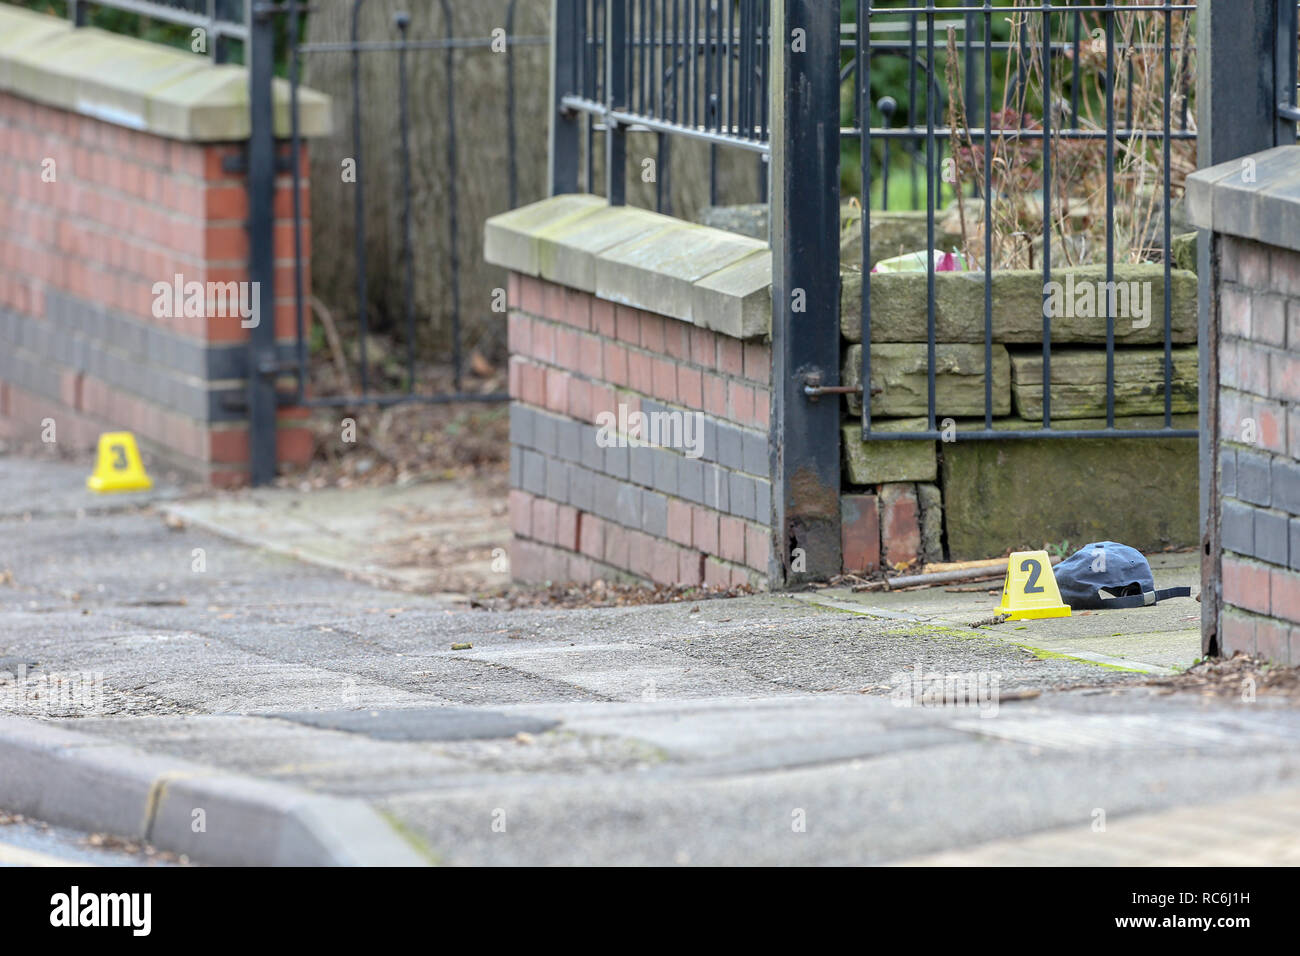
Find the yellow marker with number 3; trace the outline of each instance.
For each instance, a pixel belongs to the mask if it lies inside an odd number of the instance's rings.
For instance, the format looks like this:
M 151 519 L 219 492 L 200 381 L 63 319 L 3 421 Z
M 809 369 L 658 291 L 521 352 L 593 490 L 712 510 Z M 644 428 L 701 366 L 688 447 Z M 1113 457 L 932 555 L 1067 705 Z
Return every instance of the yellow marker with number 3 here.
M 1071 608 L 1062 602 L 1050 559 L 1046 551 L 1013 552 L 1009 558 L 1001 601 L 995 612 L 1012 620 L 1064 617 L 1071 616 Z
M 87 486 L 90 490 L 102 493 L 147 490 L 153 486 L 145 471 L 133 433 L 122 431 L 101 434 L 98 443 L 97 461 L 95 471 L 87 480 Z

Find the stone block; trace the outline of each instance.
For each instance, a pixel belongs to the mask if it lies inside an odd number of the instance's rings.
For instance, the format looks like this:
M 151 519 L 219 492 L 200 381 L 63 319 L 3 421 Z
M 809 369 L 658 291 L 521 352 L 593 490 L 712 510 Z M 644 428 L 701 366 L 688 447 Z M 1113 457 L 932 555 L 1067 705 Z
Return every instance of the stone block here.
M 942 496 L 939 488 L 935 484 L 918 483 L 916 487 L 918 504 L 920 509 L 920 524 L 921 538 L 920 549 L 922 562 L 928 563 L 943 562 L 943 519 Z
M 872 345 L 872 387 L 881 391 L 872 396 L 872 416 L 909 417 L 928 414 L 928 350 L 924 344 L 881 343 Z M 984 373 L 985 354 L 983 346 L 939 344 L 935 349 L 936 416 L 958 416 L 984 415 L 985 401 Z M 1007 415 L 1011 408 L 1009 355 L 1004 346 L 994 345 L 993 350 L 993 415 Z M 861 344 L 846 347 L 841 376 L 844 385 L 861 384 Z M 861 415 L 860 397 L 850 396 L 848 402 L 850 414 Z
M 1105 350 L 1096 348 L 1053 349 L 1051 356 L 1051 414 L 1053 420 L 1097 417 L 1106 415 L 1107 370 Z M 1114 354 L 1114 409 L 1117 416 L 1163 414 L 1165 403 L 1164 350 L 1144 349 L 1117 349 Z M 1017 414 L 1023 418 L 1041 421 L 1043 410 L 1043 359 L 1041 351 L 1013 350 L 1010 355 L 1013 397 Z M 1196 347 L 1171 349 L 1171 406 L 1174 414 L 1197 412 L 1198 356 Z
M 871 276 L 871 341 L 876 342 L 925 342 L 927 338 L 927 276 L 923 273 L 884 273 Z M 1043 336 L 1044 281 L 1040 270 L 1006 270 L 993 272 L 992 341 L 1003 344 L 1041 343 Z M 936 341 L 946 343 L 983 343 L 985 337 L 984 276 L 983 272 L 945 273 L 935 275 Z M 1105 266 L 1080 266 L 1054 270 L 1052 279 L 1059 284 L 1064 313 L 1052 317 L 1051 330 L 1053 344 L 1106 342 L 1104 311 L 1095 300 L 1090 308 L 1082 298 L 1090 287 L 1095 293 L 1106 280 Z M 1116 318 L 1115 341 L 1122 345 L 1163 343 L 1164 267 L 1156 264 L 1116 264 L 1113 278 L 1117 285 L 1135 283 L 1150 314 L 1132 318 Z M 1172 342 L 1187 344 L 1197 341 L 1197 276 L 1190 271 L 1176 270 L 1171 273 L 1172 306 L 1171 313 Z M 841 333 L 849 342 L 861 342 L 861 272 L 841 273 Z
M 845 474 L 851 485 L 874 485 L 887 482 L 909 481 L 932 482 L 936 480 L 938 471 L 935 443 L 930 441 L 902 440 L 898 441 L 880 440 L 863 441 L 860 422 L 851 420 L 842 425 L 842 444 Z M 921 431 L 927 429 L 927 421 L 924 417 L 903 419 L 872 419 L 872 432 L 907 431 Z
M 943 445 L 942 470 L 948 552 L 951 560 L 982 559 L 1015 550 L 1043 548 L 1044 543 L 1116 540 L 1145 552 L 1196 545 L 1199 539 L 1197 438 L 1148 438 L 1068 439 L 955 442 Z M 1118 427 L 1155 428 L 1163 426 L 1163 416 L 1117 419 Z M 1071 429 L 1105 427 L 1104 418 L 1071 421 Z M 1035 422 L 1010 419 L 996 423 L 1001 428 L 1035 428 Z M 1196 428 L 1196 416 L 1175 416 L 1174 428 Z

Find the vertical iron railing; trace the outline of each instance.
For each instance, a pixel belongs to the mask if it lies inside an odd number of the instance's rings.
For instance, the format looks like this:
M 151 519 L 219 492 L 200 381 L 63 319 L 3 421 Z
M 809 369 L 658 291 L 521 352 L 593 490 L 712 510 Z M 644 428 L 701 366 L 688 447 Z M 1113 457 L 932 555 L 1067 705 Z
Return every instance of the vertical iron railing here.
M 67 0 L 68 15 L 75 26 L 88 26 L 91 12 L 97 8 L 108 8 L 141 15 L 150 19 L 203 31 L 208 54 L 215 63 L 224 63 L 230 60 L 232 40 L 247 44 L 250 38 L 250 14 L 255 0 Z
M 671 207 L 672 138 L 680 136 L 704 141 L 710 145 L 709 186 L 711 201 L 717 202 L 719 191 L 717 150 L 729 147 L 759 154 L 759 199 L 766 198 L 765 162 L 768 144 L 771 0 L 554 0 L 553 118 L 558 130 L 553 136 L 551 189 L 555 193 L 576 190 L 578 143 L 585 143 L 582 179 L 590 192 L 594 184 L 595 133 L 604 133 L 605 195 L 613 206 L 623 204 L 626 194 L 626 137 L 629 132 L 653 132 L 657 139 L 656 209 L 667 212 Z
M 1172 427 L 1172 364 L 1170 224 L 1173 201 L 1169 171 L 1169 146 L 1172 141 L 1195 139 L 1195 131 L 1172 128 L 1172 90 L 1170 68 L 1172 15 L 1189 15 L 1196 7 L 1188 3 L 1113 3 L 1092 7 L 1045 2 L 973 5 L 926 3 L 885 7 L 863 0 L 858 3 L 852 71 L 857 77 L 855 104 L 858 125 L 842 133 L 860 139 L 863 222 L 861 315 L 862 383 L 871 384 L 871 273 L 870 213 L 874 172 L 879 166 L 886 191 L 888 171 L 874 155 L 874 142 L 884 141 L 883 161 L 890 160 L 889 142 L 899 139 L 912 147 L 904 155 L 919 156 L 924 175 L 927 249 L 936 249 L 936 216 L 945 185 L 940 175 L 945 143 L 954 169 L 963 137 L 982 146 L 982 174 L 977 182 L 956 182 L 950 191 L 967 190 L 981 199 L 985 215 L 982 272 L 984 291 L 984 408 L 981 426 L 939 430 L 936 394 L 936 265 L 933 255 L 924 255 L 926 276 L 927 428 L 909 432 L 873 430 L 870 394 L 864 396 L 862 440 L 953 440 L 1035 438 L 1196 436 L 1196 430 Z M 1116 145 L 1160 141 L 1165 172 L 1160 182 L 1163 229 L 1164 425 L 1159 428 L 1118 428 L 1115 423 L 1115 309 L 1105 308 L 1106 426 L 1100 429 L 1055 428 L 1052 418 L 1052 319 L 1048 285 L 1053 282 L 1054 159 L 1062 143 L 1096 143 L 1105 151 L 1105 289 L 1114 289 Z M 1042 180 L 1040 269 L 1043 283 L 1041 428 L 994 428 L 992 395 L 994 326 L 992 287 L 995 272 L 992 209 L 999 200 L 990 159 L 995 139 L 1039 144 L 1036 175 Z M 1139 128 L 1134 125 L 1132 56 L 1124 56 L 1127 112 L 1121 127 L 1117 129 L 1115 17 L 1120 13 L 1163 18 L 1164 86 L 1160 129 Z M 944 24 L 945 17 L 954 31 L 964 30 L 965 116 L 978 101 L 971 79 L 977 53 L 984 64 L 982 127 L 955 129 L 941 118 L 947 106 L 941 84 L 949 54 L 939 55 L 936 33 Z M 1083 15 L 1100 18 L 1104 40 L 1104 129 L 1098 130 L 1081 121 L 1078 102 L 1080 32 Z M 870 75 L 876 57 L 905 55 L 908 65 L 908 126 L 892 123 L 897 105 L 891 98 L 872 103 Z M 1008 128 L 1006 115 L 995 118 L 991 109 L 994 57 L 1006 58 L 1015 46 L 1018 51 L 1010 101 L 1016 102 L 1016 128 Z M 1073 58 L 1071 99 L 1055 103 L 1053 77 L 1061 58 Z M 1041 109 L 1031 123 L 1025 123 L 1031 91 L 1031 44 L 1039 47 L 1036 68 Z M 1020 17 L 1015 39 L 994 40 L 996 20 Z M 907 24 L 908 42 L 894 40 L 897 29 L 882 29 L 881 18 Z M 919 96 L 924 108 L 924 123 L 914 125 Z M 924 92 L 917 91 L 917 76 L 925 76 Z M 882 124 L 874 125 L 873 112 L 881 114 Z M 978 26 L 983 42 L 971 35 Z
M 274 379 L 278 368 L 275 338 L 274 303 L 274 196 L 276 173 L 276 149 L 274 128 L 273 91 L 275 25 L 272 12 L 263 6 L 253 7 L 248 46 L 250 133 L 247 149 L 247 168 L 249 255 L 248 278 L 258 302 L 255 322 L 249 330 L 247 399 L 249 419 L 250 483 L 260 485 L 273 481 L 276 471 L 277 398 Z
M 459 249 L 460 231 L 459 170 L 461 157 L 457 141 L 457 52 L 489 50 L 497 43 L 505 43 L 507 180 L 511 205 L 518 200 L 518 146 L 514 133 L 516 102 L 513 60 L 517 47 L 546 45 L 548 37 L 518 35 L 512 32 L 519 0 L 507 0 L 503 10 L 508 33 L 503 37 L 461 36 L 456 29 L 454 4 L 440 0 L 435 8 L 443 29 L 441 37 L 416 40 L 410 36 L 411 16 L 400 10 L 391 21 L 395 35 L 371 39 L 362 38 L 361 17 L 366 0 L 351 0 L 351 37 L 343 42 L 303 42 L 300 19 L 310 9 L 305 3 L 276 8 L 289 18 L 290 153 L 299 156 L 299 77 L 304 56 L 346 53 L 351 57 L 351 90 L 352 158 L 355 163 L 354 226 L 360 394 L 350 395 L 310 395 L 309 390 L 302 289 L 301 220 L 295 207 L 296 308 L 297 356 L 290 370 L 297 376 L 295 393 L 281 396 L 282 403 L 312 407 L 387 406 L 410 402 L 434 404 L 469 401 L 494 402 L 509 400 L 505 392 L 465 392 Z M 361 66 L 364 55 L 396 53 L 398 66 L 398 131 L 402 185 L 402 322 L 406 337 L 405 388 L 390 393 L 372 390 L 367 341 L 371 327 L 365 224 L 367 205 L 365 185 L 366 153 L 362 122 L 365 96 Z M 414 301 L 414 279 L 417 267 L 411 204 L 413 158 L 409 134 L 412 92 L 407 79 L 409 54 L 417 52 L 442 52 L 445 99 L 443 103 L 447 203 L 452 391 L 437 393 L 419 390 L 415 341 L 418 316 Z M 576 150 L 566 153 L 565 124 L 552 124 L 551 188 L 571 192 L 576 186 Z M 294 201 L 300 192 L 300 168 L 293 163 Z M 553 72 L 562 53 L 555 51 L 552 62 Z

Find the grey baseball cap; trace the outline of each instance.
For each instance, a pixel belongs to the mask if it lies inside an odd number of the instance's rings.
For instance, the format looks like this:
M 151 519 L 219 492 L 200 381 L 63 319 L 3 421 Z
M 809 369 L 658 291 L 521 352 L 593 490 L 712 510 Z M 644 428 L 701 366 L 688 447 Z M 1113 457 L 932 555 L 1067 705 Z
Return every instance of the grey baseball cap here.
M 1134 548 L 1111 541 L 1102 541 L 1086 545 L 1054 568 L 1054 573 L 1063 601 L 1073 609 L 1108 609 L 1142 607 L 1168 598 L 1190 596 L 1191 589 L 1187 587 L 1156 589 L 1148 560 Z

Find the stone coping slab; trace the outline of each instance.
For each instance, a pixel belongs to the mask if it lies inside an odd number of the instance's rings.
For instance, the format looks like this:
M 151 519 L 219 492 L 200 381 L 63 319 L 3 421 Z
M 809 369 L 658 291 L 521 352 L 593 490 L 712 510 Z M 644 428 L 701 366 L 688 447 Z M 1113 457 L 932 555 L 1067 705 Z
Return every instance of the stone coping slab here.
M 1105 311 L 1110 297 L 1104 265 L 1055 268 L 1052 273 L 1057 310 L 1051 321 L 1052 343 L 1105 343 L 1106 335 Z M 1161 264 L 1114 264 L 1116 317 L 1113 336 L 1117 345 L 1155 344 L 1164 342 L 1164 268 Z M 871 337 L 874 342 L 925 342 L 928 289 L 926 273 L 879 273 L 871 276 Z M 1041 270 L 994 270 L 992 277 L 992 341 L 1003 344 L 1040 344 L 1043 337 L 1044 284 Z M 982 344 L 985 335 L 984 272 L 945 272 L 935 274 L 935 317 L 937 342 Z M 1197 333 L 1197 277 L 1192 271 L 1171 270 L 1171 341 L 1182 344 L 1195 343 Z M 848 342 L 861 342 L 862 272 L 845 270 L 841 277 L 840 333 Z
M 486 262 L 594 294 L 599 298 L 665 315 L 737 338 L 759 338 L 770 334 L 772 265 L 770 248 L 762 241 L 633 207 L 610 207 L 600 196 L 558 195 L 490 218 L 483 233 Z
M 1216 232 L 1255 240 L 1265 244 L 1300 252 L 1300 146 L 1280 146 L 1202 169 L 1186 178 L 1186 208 L 1189 221 L 1195 226 Z
M 250 134 L 248 72 L 243 66 L 213 64 L 208 57 L 90 27 L 76 28 L 62 19 L 0 4 L 0 91 L 128 128 L 189 142 L 222 142 L 246 140 Z M 299 87 L 299 133 L 306 138 L 328 135 L 332 129 L 331 101 L 327 95 L 305 87 Z M 276 136 L 290 136 L 290 86 L 285 80 L 273 81 L 274 121 Z

